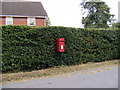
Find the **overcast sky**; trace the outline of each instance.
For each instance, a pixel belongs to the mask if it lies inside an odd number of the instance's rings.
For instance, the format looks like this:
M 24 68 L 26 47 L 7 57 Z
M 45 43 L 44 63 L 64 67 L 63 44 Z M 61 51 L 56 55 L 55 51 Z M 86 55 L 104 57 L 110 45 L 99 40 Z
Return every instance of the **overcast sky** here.
M 58 26 L 73 27 L 78 27 L 76 28 L 82 27 L 81 20 L 82 16 L 81 15 L 80 4 L 81 0 L 25 0 L 28 1 L 41 1 L 45 9 L 48 14 L 48 16 L 50 19 L 52 26 Z M 115 19 L 119 20 L 118 19 L 118 3 L 120 0 L 102 0 L 105 1 L 107 5 L 111 8 L 110 13 L 115 15 Z M 6 0 L 8 1 L 10 0 Z M 18 0 L 14 0 L 16 1 Z

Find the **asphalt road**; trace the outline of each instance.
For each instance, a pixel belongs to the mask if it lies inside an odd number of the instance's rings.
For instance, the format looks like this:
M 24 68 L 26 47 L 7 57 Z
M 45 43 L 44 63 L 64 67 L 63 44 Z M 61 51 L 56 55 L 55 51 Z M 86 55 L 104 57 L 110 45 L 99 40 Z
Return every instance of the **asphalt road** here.
M 14 83 L 7 84 L 3 84 L 2 87 L 5 88 L 118 88 L 118 67 L 116 66 L 111 66 L 113 67 L 108 67 L 93 69 L 88 70 L 84 71 L 77 72 L 61 75 L 55 76 L 44 78 L 32 80 L 23 81 Z

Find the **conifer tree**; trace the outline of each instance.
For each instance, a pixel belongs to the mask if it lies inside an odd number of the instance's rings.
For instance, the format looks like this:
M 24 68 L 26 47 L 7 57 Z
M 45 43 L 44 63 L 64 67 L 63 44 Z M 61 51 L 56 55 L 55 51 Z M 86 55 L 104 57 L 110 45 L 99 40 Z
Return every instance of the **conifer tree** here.
M 112 14 L 110 14 L 110 9 L 106 3 L 102 1 L 101 1 L 92 0 L 88 2 L 84 2 L 83 5 L 83 9 L 86 10 L 86 15 L 84 18 L 83 16 L 82 23 L 84 26 L 84 27 L 89 28 L 108 28 L 109 27 L 108 23 L 110 23 L 115 20 L 113 19 L 114 15 Z M 85 12 L 84 13 L 85 15 Z

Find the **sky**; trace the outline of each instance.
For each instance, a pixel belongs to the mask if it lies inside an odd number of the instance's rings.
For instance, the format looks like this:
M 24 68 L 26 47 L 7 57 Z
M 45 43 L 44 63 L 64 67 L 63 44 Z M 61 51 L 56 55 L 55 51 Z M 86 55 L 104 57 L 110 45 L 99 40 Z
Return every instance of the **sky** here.
M 24 0 L 27 1 L 36 1 L 40 2 L 38 1 L 42 2 L 43 5 L 47 13 L 49 18 L 50 18 L 51 26 L 57 26 L 72 27 L 79 28 L 83 27 L 81 23 L 82 16 L 81 11 L 80 4 L 81 0 Z M 107 5 L 111 8 L 110 11 L 110 13 L 115 15 L 116 22 L 117 20 L 118 22 L 118 3 L 120 0 L 102 0 L 105 1 Z M 14 0 L 16 1 L 18 0 Z

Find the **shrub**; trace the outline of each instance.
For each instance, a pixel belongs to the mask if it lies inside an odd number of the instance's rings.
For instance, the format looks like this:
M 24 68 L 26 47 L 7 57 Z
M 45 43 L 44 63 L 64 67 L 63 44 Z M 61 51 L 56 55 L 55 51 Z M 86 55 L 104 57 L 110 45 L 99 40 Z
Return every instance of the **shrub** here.
M 38 28 L 26 26 L 13 26 L 9 25 L 11 26 L 2 26 L 2 30 L 3 38 L 2 37 L 3 42 L 3 46 L 2 57 L 3 57 L 2 64 L 2 72 L 13 71 L 32 70 L 36 70 L 51 67 L 65 65 L 72 65 L 84 63 L 89 62 L 99 62 L 107 60 L 116 59 L 120 58 L 118 54 L 119 48 L 119 34 L 118 34 L 120 30 L 102 29 L 90 29 L 84 28 L 86 29 L 77 28 L 57 27 L 58 26 L 48 27 L 42 27 Z M 56 39 L 58 38 L 65 38 L 65 52 L 61 53 L 56 51 Z

